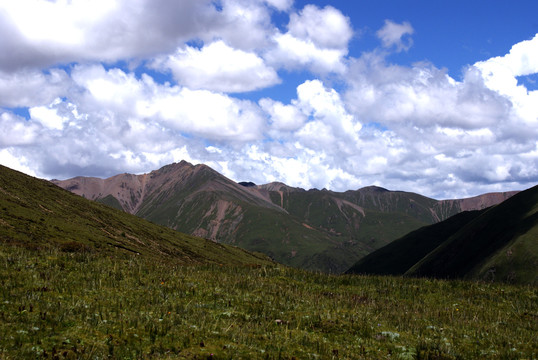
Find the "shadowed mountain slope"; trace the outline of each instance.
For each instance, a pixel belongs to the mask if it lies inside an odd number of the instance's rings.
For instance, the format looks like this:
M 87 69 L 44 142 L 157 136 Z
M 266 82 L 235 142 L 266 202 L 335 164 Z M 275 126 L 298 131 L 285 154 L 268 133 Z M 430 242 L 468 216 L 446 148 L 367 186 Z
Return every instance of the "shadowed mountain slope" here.
M 249 253 L 239 248 L 215 243 L 211 241 L 180 233 L 168 228 L 154 224 L 140 218 L 82 198 L 60 188 L 47 181 L 34 178 L 0 165 L 0 242 L 5 245 L 9 244 L 34 249 L 56 247 L 68 252 L 88 251 L 99 252 L 114 256 L 130 256 L 134 255 L 189 264 L 194 263 L 214 263 L 227 265 L 256 264 L 270 264 L 271 262 L 265 255 Z
M 473 211 L 465 211 L 455 215 L 441 222 L 431 225 L 422 227 L 400 238 L 360 259 L 356 264 L 349 269 L 346 273 L 389 275 L 402 275 L 419 261 L 449 238 L 456 231 L 481 214 L 485 210 L 477 210 Z
M 347 269 L 360 258 L 417 228 L 437 222 L 469 208 L 480 209 L 510 197 L 513 193 L 489 194 L 470 199 L 438 201 L 416 194 L 371 187 L 342 193 L 324 190 L 293 188 L 281 183 L 273 183 L 257 186 L 250 182 L 236 183 L 204 165 L 193 165 L 183 161 L 143 175 L 122 174 L 107 179 L 79 178 L 53 182 L 62 187 L 90 199 L 99 201 L 137 215 L 156 223 L 184 232 L 220 242 L 234 244 L 249 250 L 262 251 L 278 261 L 295 267 L 332 272 L 341 272 Z
M 531 284 L 538 285 L 538 185 L 514 196 L 500 204 L 481 211 L 461 213 L 440 223 L 422 228 L 407 235 L 382 248 L 362 259 L 350 269 L 347 273 L 398 274 L 442 278 L 457 278 L 491 280 Z

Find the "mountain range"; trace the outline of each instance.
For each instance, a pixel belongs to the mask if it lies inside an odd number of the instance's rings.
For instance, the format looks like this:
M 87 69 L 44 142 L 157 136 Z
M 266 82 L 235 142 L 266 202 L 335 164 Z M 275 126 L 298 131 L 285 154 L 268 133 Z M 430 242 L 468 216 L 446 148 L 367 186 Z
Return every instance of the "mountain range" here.
M 457 278 L 538 285 L 538 185 L 517 194 L 498 205 L 484 210 L 463 212 L 439 223 L 421 228 L 402 237 L 363 258 L 350 269 L 348 273 L 395 275 L 403 275 L 442 278 Z
M 345 271 L 363 257 L 405 235 L 424 226 L 438 223 L 464 211 L 481 210 L 497 204 L 513 196 L 516 192 L 491 193 L 465 199 L 449 200 L 436 200 L 414 193 L 388 190 L 373 186 L 342 192 L 314 189 L 306 190 L 275 182 L 258 186 L 249 182 L 236 183 L 204 164 L 196 165 L 181 161 L 143 175 L 121 174 L 106 179 L 87 177 L 78 177 L 66 180 L 51 180 L 54 184 L 86 198 L 100 202 L 170 228 L 221 243 L 233 244 L 245 249 L 265 253 L 278 262 L 311 270 L 338 273 Z

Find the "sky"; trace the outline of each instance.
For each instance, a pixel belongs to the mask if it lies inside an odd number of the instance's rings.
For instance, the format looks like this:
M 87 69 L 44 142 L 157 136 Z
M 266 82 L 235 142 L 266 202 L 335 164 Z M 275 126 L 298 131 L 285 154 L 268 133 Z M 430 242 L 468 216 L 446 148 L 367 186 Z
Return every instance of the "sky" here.
M 36 177 L 63 179 L 79 176 L 109 177 L 121 173 L 146 173 L 179 160 L 208 165 L 233 180 L 261 184 L 278 181 L 297 187 L 346 191 L 376 184 L 391 190 L 411 191 L 438 199 L 467 197 L 494 191 L 522 190 L 538 184 L 538 3 L 534 0 L 501 1 L 349 0 L 320 1 L 261 0 L 0 0 L 0 163 Z

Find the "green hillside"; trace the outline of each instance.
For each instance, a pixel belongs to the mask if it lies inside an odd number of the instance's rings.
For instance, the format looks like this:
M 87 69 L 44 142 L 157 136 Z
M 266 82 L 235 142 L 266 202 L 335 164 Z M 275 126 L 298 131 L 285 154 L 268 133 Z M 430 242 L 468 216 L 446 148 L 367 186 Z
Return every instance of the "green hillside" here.
M 21 246 L 30 249 L 58 248 L 66 252 L 97 252 L 122 257 L 128 257 L 134 255 L 158 259 L 168 259 L 175 262 L 186 263 L 254 264 L 269 264 L 267 256 L 252 254 L 238 248 L 215 243 L 207 240 L 179 233 L 171 229 L 160 226 L 126 213 L 75 195 L 54 185 L 47 181 L 33 178 L 0 165 L 0 241 L 3 246 L 10 245 Z
M 425 205 L 423 210 L 409 212 L 412 197 L 420 195 L 401 192 L 393 192 L 383 189 L 385 194 L 391 194 L 384 198 L 376 194 L 372 196 L 363 196 L 369 192 L 369 188 L 341 193 L 326 190 L 288 191 L 283 185 L 279 190 L 282 196 L 275 191 L 270 192 L 272 200 L 276 204 L 282 203 L 282 207 L 292 216 L 304 223 L 325 233 L 332 238 L 343 243 L 358 243 L 363 251 L 368 253 L 419 227 L 433 222 L 429 208 Z M 427 202 L 433 204 L 436 200 L 421 197 Z

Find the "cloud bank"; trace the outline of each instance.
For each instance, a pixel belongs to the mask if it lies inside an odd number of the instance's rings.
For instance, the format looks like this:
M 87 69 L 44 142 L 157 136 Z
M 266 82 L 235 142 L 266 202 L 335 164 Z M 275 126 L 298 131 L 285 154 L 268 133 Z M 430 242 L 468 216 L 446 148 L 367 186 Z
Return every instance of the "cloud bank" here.
M 247 180 L 259 183 L 281 181 L 293 186 L 323 188 L 341 191 L 374 184 L 388 188 L 413 191 L 440 198 L 469 196 L 484 192 L 526 188 L 538 182 L 538 93 L 518 82 L 518 77 L 538 73 L 538 36 L 515 44 L 509 53 L 467 65 L 459 80 L 429 62 L 419 62 L 407 67 L 390 62 L 391 54 L 412 50 L 414 29 L 411 23 L 387 20 L 376 33 L 379 47 L 350 56 L 349 45 L 361 24 L 352 24 L 350 18 L 334 7 L 309 5 L 297 10 L 291 0 L 258 0 L 186 1 L 144 0 L 0 1 L 0 31 L 6 35 L 0 43 L 0 163 L 40 177 L 66 178 L 78 175 L 109 176 L 123 172 L 144 173 L 180 159 L 208 165 L 237 181 Z M 277 86 L 293 86 L 296 94 L 287 100 L 277 100 L 262 91 Z M 290 73 L 308 73 L 307 80 L 287 84 Z M 273 17 L 285 15 L 288 23 L 278 26 Z

